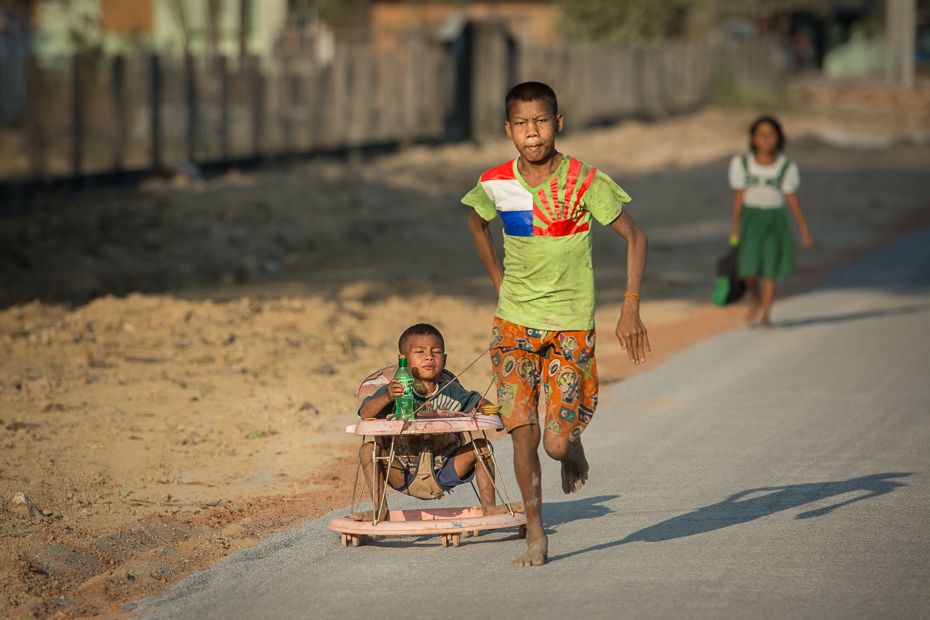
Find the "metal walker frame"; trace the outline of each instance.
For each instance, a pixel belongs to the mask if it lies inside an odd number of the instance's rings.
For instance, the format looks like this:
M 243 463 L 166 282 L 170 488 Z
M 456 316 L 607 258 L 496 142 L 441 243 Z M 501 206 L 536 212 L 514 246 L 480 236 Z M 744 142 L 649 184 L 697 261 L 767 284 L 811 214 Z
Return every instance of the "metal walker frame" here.
M 374 491 L 366 480 L 359 490 L 359 476 L 362 466 L 361 457 L 358 462 L 353 487 L 352 505 L 351 512 L 356 513 L 362 501 L 366 487 L 372 504 L 373 522 L 375 526 L 383 519 L 387 492 L 389 485 L 387 481 L 396 455 L 395 449 L 396 435 L 392 435 L 388 456 L 378 456 L 376 436 L 372 435 L 372 475 L 371 480 L 376 480 L 379 462 L 384 462 L 385 468 L 384 480 L 376 510 L 375 505 Z M 469 441 L 476 456 L 477 461 L 485 471 L 492 483 L 496 495 L 503 495 L 509 516 L 514 516 L 514 510 L 501 475 L 500 470 L 493 452 L 493 447 L 484 430 L 479 431 L 486 444 L 486 453 L 482 453 L 475 442 L 474 431 L 455 431 L 465 436 Z M 480 496 L 473 479 L 470 483 L 472 488 L 480 502 Z M 488 459 L 494 469 L 494 475 L 488 470 Z M 362 435 L 362 445 L 366 444 L 367 435 Z M 429 435 L 437 433 L 423 433 L 423 435 Z
M 386 420 L 365 420 L 347 427 L 345 431 L 362 436 L 362 445 L 372 440 L 372 480 L 377 480 L 379 467 L 385 468 L 384 485 L 377 497 L 372 485 L 358 482 L 362 471 L 362 453 L 360 449 L 353 489 L 351 511 L 356 512 L 367 494 L 372 503 L 373 521 L 357 521 L 347 516 L 332 517 L 327 529 L 340 533 L 343 546 L 359 547 L 366 536 L 421 535 L 440 534 L 444 547 L 459 547 L 463 537 L 478 536 L 481 530 L 491 530 L 518 526 L 521 539 L 526 537 L 526 514 L 516 510 L 510 498 L 486 430 L 503 429 L 503 423 L 497 415 L 463 415 L 454 411 L 456 417 L 430 417 L 404 421 Z M 470 442 L 476 456 L 506 508 L 501 514 L 487 515 L 478 507 L 398 510 L 390 512 L 390 520 L 386 519 L 389 468 L 397 457 L 396 442 L 399 435 L 437 435 L 457 432 Z M 386 456 L 379 456 L 376 438 L 392 436 Z M 486 448 L 480 448 L 474 443 L 478 438 L 486 440 Z M 473 480 L 472 487 L 480 502 L 480 496 Z M 424 460 L 422 449 L 419 454 L 421 465 Z M 495 469 L 493 476 L 490 467 Z

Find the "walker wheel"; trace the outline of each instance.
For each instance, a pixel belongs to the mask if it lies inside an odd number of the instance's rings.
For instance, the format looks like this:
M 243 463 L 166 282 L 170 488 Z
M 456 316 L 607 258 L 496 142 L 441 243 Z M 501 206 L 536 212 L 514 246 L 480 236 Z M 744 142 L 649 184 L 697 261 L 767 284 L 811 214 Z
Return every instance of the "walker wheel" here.
M 526 524 L 521 524 L 519 527 L 519 537 L 524 540 L 527 536 L 527 528 Z
M 452 543 L 453 547 L 460 547 L 461 543 L 461 534 L 459 533 L 455 533 L 451 535 Z
M 446 534 L 443 534 L 441 538 L 443 548 L 444 547 L 445 548 L 449 547 L 450 541 L 450 535 Z
M 362 542 L 362 536 L 353 534 L 343 533 L 340 538 L 340 541 L 343 547 L 357 547 L 361 546 Z

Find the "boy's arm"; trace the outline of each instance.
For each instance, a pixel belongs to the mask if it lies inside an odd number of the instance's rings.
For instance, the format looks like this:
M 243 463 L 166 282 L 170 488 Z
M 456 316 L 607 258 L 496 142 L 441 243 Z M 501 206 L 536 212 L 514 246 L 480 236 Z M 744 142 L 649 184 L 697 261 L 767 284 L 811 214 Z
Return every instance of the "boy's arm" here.
M 739 241 L 740 233 L 740 224 L 741 212 L 743 207 L 744 189 L 738 189 L 734 191 L 734 196 L 732 220 L 731 226 L 730 241 L 731 245 L 735 245 Z
M 626 292 L 640 295 L 646 260 L 648 242 L 646 236 L 625 210 L 609 225 L 628 242 L 627 263 L 627 281 Z M 636 364 L 643 363 L 651 352 L 646 329 L 640 318 L 639 311 L 639 299 L 625 296 L 616 330 L 616 334 L 623 349 L 627 351 L 631 361 Z
M 403 386 L 395 378 L 387 386 L 387 390 L 379 395 L 374 395 L 365 400 L 359 409 L 358 415 L 363 418 L 375 418 L 387 407 L 391 405 L 396 397 L 403 395 Z
M 785 194 L 785 199 L 790 209 L 798 224 L 801 240 L 802 247 L 808 248 L 812 246 L 813 240 L 804 216 L 800 206 L 798 198 L 796 193 Z
M 488 405 L 493 405 L 494 403 L 484 398 L 483 395 L 475 391 L 471 391 L 469 401 L 470 407 L 466 407 L 466 411 L 469 412 L 478 413 L 483 406 Z
M 495 243 L 489 229 L 489 223 L 473 209 L 469 213 L 468 224 L 474 243 L 480 258 L 491 278 L 498 293 L 503 279 L 503 268 L 497 255 Z

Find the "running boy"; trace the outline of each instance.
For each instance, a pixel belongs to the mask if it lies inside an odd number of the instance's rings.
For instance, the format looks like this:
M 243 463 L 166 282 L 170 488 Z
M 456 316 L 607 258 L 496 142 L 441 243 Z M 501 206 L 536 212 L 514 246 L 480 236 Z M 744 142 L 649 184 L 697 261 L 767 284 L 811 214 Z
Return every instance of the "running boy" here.
M 527 512 L 527 553 L 512 562 L 513 566 L 540 566 L 547 561 L 548 546 L 541 515 L 541 467 L 537 449 L 541 436 L 547 455 L 561 462 L 562 489 L 566 494 L 579 490 L 589 475 L 580 435 L 595 413 L 598 383 L 594 352 L 594 283 L 591 259 L 591 219 L 610 226 L 628 242 L 626 291 L 616 334 L 633 363 L 643 363 L 650 350 L 646 330 L 639 316 L 639 298 L 647 251 L 646 236 L 622 207 L 631 198 L 607 176 L 586 163 L 557 152 L 555 138 L 564 126 L 554 91 L 544 83 L 528 82 L 517 85 L 507 94 L 505 131 L 519 152 L 519 158 L 483 173 L 477 186 L 461 200 L 473 208 L 467 221 L 479 255 L 500 296 L 492 331 L 491 358 L 497 377 L 501 414 L 513 439 L 515 472 Z M 505 261 L 501 265 L 488 225 L 499 214 L 503 219 Z M 541 432 L 539 418 L 540 386 L 546 395 L 545 432 Z
M 483 438 L 464 445 L 462 434 L 443 434 L 431 436 L 434 457 L 433 471 L 418 472 L 419 435 L 403 435 L 395 439 L 395 459 L 387 476 L 387 483 L 393 488 L 422 498 L 439 497 L 446 491 L 475 479 L 484 514 L 499 514 L 507 510 L 504 506 L 495 506 L 494 473 L 491 458 L 483 458 L 484 466 L 480 465 L 475 450 L 488 455 L 488 444 Z M 417 408 L 428 402 L 428 407 L 450 411 L 470 412 L 482 405 L 489 404 L 478 392 L 467 390 L 448 373 L 443 376 L 446 360 L 443 337 L 436 327 L 428 324 L 417 324 L 405 330 L 398 342 L 400 355 L 407 359 L 410 371 L 414 378 L 414 395 Z M 403 386 L 394 378 L 380 387 L 362 403 L 358 413 L 361 418 L 384 418 L 393 412 L 395 398 L 403 394 Z M 377 468 L 376 480 L 372 480 L 373 445 L 369 442 L 362 445 L 359 453 L 365 477 L 374 498 L 381 498 L 384 480 L 384 467 Z M 358 520 L 372 520 L 373 515 L 367 511 L 352 516 Z M 389 454 L 382 444 L 374 444 L 380 458 Z M 383 520 L 390 520 L 386 504 L 383 508 Z M 372 380 L 383 376 L 380 372 L 368 378 Z

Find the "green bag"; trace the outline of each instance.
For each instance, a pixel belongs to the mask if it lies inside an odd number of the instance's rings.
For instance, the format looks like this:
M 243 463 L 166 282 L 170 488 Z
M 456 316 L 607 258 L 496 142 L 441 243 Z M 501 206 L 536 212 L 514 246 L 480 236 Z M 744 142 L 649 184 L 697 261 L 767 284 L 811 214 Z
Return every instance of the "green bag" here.
M 719 307 L 738 301 L 745 292 L 745 282 L 738 277 L 738 246 L 734 246 L 727 254 L 720 258 L 717 264 L 717 274 L 714 290 L 712 294 L 712 302 Z

